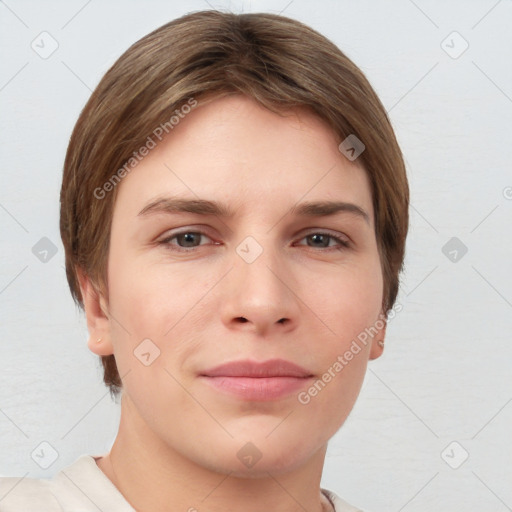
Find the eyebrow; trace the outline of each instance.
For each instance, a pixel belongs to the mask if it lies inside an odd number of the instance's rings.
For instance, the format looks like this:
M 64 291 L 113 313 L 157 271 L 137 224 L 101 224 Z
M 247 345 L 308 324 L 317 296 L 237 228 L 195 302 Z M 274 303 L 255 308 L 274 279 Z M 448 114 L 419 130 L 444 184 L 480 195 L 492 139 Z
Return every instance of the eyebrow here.
M 299 204 L 292 208 L 291 213 L 300 216 L 328 216 L 343 212 L 344 213 L 348 213 L 361 218 L 368 224 L 370 224 L 369 214 L 361 207 L 352 203 L 337 201 L 322 201 L 320 202 L 307 202 Z
M 200 199 L 168 198 L 161 198 L 153 201 L 147 205 L 139 212 L 138 216 L 144 216 L 152 214 L 165 213 L 169 214 L 176 213 L 190 213 L 202 215 L 210 215 L 225 218 L 235 217 L 235 211 L 231 209 L 227 206 L 215 201 Z M 368 224 L 370 224 L 369 214 L 361 207 L 352 203 L 337 201 L 321 201 L 319 202 L 307 202 L 296 205 L 291 209 L 290 213 L 297 216 L 308 217 L 322 217 L 334 215 L 338 213 L 348 213 L 362 219 Z

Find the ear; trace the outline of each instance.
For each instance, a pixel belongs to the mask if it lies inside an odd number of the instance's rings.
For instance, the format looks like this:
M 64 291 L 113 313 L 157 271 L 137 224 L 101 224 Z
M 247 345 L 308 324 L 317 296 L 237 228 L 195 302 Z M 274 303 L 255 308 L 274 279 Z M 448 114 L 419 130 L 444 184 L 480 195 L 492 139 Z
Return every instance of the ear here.
M 91 280 L 81 269 L 77 269 L 77 273 L 86 316 L 89 334 L 88 347 L 94 353 L 101 356 L 105 356 L 113 354 L 113 347 L 111 342 L 110 329 L 110 320 L 108 316 L 107 302 Z
M 382 310 L 379 316 L 379 320 L 376 321 L 375 325 L 378 331 L 374 336 L 372 340 L 372 346 L 371 346 L 369 359 L 371 360 L 376 359 L 381 356 L 384 350 L 384 346 L 387 324 L 387 317 Z M 377 326 L 382 326 L 378 327 Z

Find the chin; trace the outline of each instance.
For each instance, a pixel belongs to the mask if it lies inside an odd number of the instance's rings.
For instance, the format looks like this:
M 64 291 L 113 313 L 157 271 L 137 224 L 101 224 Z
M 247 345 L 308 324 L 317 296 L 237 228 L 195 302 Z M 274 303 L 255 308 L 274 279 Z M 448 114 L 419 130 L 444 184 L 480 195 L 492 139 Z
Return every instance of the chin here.
M 268 431 L 256 433 L 252 436 L 248 435 L 239 436 L 222 442 L 218 440 L 206 444 L 215 447 L 207 452 L 196 453 L 194 458 L 196 463 L 213 471 L 242 478 L 268 478 L 269 474 L 276 476 L 296 470 L 315 457 L 323 457 L 328 441 L 320 442 L 307 434 L 300 436 L 292 435 L 289 431 L 283 430 L 282 436 L 273 433 L 266 437 Z

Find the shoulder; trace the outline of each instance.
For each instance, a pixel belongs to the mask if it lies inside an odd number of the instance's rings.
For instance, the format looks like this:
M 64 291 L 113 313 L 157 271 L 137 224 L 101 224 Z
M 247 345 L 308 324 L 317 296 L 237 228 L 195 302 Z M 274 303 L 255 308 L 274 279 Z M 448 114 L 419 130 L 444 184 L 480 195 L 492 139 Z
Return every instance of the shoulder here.
M 0 510 L 3 512 L 34 512 L 44 510 L 47 512 L 61 512 L 62 509 L 52 492 L 50 481 L 24 477 L 4 477 L 0 479 Z
M 0 478 L 0 512 L 6 512 L 95 512 L 102 510 L 113 512 L 133 512 L 133 508 L 128 504 L 118 490 L 96 465 L 95 456 L 83 455 L 72 464 L 59 471 L 52 479 L 39 479 L 23 477 L 14 477 Z
M 335 512 L 364 512 L 358 508 L 351 505 L 337 495 L 333 492 L 322 488 L 322 493 L 327 496 L 327 497 L 334 507 Z

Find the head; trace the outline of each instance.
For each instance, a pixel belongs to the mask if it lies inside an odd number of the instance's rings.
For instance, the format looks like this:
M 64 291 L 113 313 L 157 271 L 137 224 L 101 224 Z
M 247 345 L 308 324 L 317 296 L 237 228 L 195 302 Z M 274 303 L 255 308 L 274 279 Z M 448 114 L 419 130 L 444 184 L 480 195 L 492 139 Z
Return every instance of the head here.
M 66 273 L 74 300 L 87 311 L 91 350 L 102 357 L 105 384 L 116 394 L 123 388 L 140 417 L 171 444 L 178 443 L 199 460 L 202 456 L 181 440 L 204 435 L 197 420 L 204 413 L 184 390 L 213 404 L 211 413 L 236 438 L 253 439 L 270 451 L 272 439 L 257 438 L 256 432 L 269 432 L 284 409 L 298 409 L 289 424 L 289 444 L 300 437 L 301 420 L 313 418 L 313 441 L 302 445 L 303 455 L 332 436 L 346 418 L 359 392 L 368 359 L 378 357 L 383 349 L 375 341 L 384 339 L 386 314 L 396 301 L 408 227 L 408 187 L 403 159 L 386 112 L 365 76 L 335 45 L 310 28 L 294 20 L 271 14 L 236 14 L 207 11 L 186 15 L 152 32 L 129 48 L 103 77 L 77 120 L 67 151 L 61 194 L 61 233 L 66 255 Z M 284 358 L 305 367 L 313 377 L 296 393 L 276 401 L 238 401 L 200 380 L 206 372 L 224 362 L 250 358 L 259 361 Z M 189 418 L 169 432 L 165 424 L 172 416 L 154 414 L 167 404 Z M 339 411 L 325 418 L 325 406 L 340 403 Z M 354 340 L 373 326 L 371 334 L 354 349 Z M 343 149 L 356 141 L 357 158 Z M 345 203 L 332 214 L 332 202 Z M 337 359 L 351 350 L 349 362 Z M 299 462 L 302 450 L 295 449 L 295 460 Z M 257 405 L 250 414 L 248 404 Z

